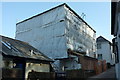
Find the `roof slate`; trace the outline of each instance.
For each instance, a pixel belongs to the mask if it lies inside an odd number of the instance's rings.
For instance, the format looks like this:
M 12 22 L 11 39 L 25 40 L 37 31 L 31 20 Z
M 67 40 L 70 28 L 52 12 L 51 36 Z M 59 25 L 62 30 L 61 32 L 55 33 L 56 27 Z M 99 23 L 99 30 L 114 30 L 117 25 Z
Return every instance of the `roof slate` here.
M 0 35 L 0 39 L 1 37 L 2 39 L 0 42 L 0 43 L 2 46 L 2 50 L 1 50 L 4 55 L 15 56 L 19 57 L 28 58 L 40 60 L 50 61 L 54 61 L 53 60 L 49 58 L 41 52 L 35 48 L 33 47 L 29 44 L 25 42 L 18 40 L 6 37 Z

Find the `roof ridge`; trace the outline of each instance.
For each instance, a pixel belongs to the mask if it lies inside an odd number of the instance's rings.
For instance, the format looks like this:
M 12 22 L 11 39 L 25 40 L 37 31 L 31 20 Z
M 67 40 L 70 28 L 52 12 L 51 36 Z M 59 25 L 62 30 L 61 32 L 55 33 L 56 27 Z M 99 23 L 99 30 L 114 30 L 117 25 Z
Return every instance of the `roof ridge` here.
M 28 20 L 38 16 L 50 11 L 58 7 L 65 5 L 66 5 L 68 4 L 64 3 L 62 4 L 61 4 L 57 6 L 47 10 L 40 13 L 28 18 L 21 21 L 15 24 L 17 25 Z
M 21 23 L 31 19 L 38 16 L 50 11 L 59 7 L 63 6 L 64 5 L 70 10 L 79 18 L 87 25 L 88 25 L 89 29 L 90 27 L 96 34 L 96 31 L 89 25 L 88 24 L 88 23 L 81 18 L 78 14 L 65 3 L 62 4 L 57 6 L 47 10 L 43 12 L 31 17 L 17 23 L 15 24 L 17 25 Z

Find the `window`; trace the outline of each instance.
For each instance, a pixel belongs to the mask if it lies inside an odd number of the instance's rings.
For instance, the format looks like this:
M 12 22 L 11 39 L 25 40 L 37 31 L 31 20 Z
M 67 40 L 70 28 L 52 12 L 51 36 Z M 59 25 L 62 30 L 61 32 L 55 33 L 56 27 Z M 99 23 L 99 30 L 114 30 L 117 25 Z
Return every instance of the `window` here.
M 94 52 L 94 58 L 96 58 L 96 54 Z
M 101 49 L 101 44 L 99 42 L 97 45 L 97 49 Z
M 102 54 L 98 54 L 98 60 L 102 60 Z
M 1 41 L 7 48 L 11 49 L 11 44 L 7 42 Z

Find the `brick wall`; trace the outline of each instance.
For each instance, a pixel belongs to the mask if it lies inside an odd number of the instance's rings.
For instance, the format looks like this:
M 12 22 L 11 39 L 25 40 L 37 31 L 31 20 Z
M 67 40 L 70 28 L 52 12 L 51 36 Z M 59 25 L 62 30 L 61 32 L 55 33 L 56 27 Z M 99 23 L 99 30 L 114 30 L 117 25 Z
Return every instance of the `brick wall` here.
M 106 62 L 105 60 L 99 60 L 92 58 L 83 56 L 79 56 L 79 61 L 80 59 L 79 63 L 80 62 L 83 70 L 88 71 L 93 71 L 97 74 L 99 74 L 103 72 L 104 70 L 105 72 L 107 68 L 105 67 L 107 67 Z

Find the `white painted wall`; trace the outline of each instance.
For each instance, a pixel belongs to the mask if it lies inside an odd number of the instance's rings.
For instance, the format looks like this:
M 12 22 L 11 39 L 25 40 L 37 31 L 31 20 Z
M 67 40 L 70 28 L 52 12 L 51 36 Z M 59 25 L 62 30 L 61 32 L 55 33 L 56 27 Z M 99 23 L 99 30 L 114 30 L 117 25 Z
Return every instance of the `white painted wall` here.
M 78 57 L 74 57 L 73 59 L 64 59 L 60 61 L 60 63 L 61 69 L 59 70 L 66 71 L 64 70 L 69 70 L 80 69 L 81 68 L 81 64 L 78 64 Z
M 43 64 L 31 63 L 26 63 L 25 78 L 28 78 L 28 73 L 32 71 L 33 70 L 37 72 L 50 72 L 50 68 L 49 64 Z
M 53 59 L 60 58 L 68 58 L 67 49 L 70 48 L 74 50 L 78 50 L 86 52 L 87 50 L 91 57 L 93 57 L 93 52 L 97 51 L 96 50 L 95 43 L 95 39 L 96 35 L 94 31 L 84 23 L 67 8 L 64 6 L 62 6 L 55 9 L 45 13 L 39 16 L 38 16 L 26 21 L 19 24 L 17 24 L 16 29 L 16 39 L 21 40 L 27 42 L 42 52 L 49 57 Z M 68 61 L 68 64 L 72 62 Z M 58 66 L 59 64 L 58 62 L 58 64 L 56 63 Z M 77 27 L 77 31 L 76 29 Z
M 72 49 L 75 50 L 82 52 L 88 52 L 89 54 L 89 56 L 94 57 L 93 53 L 96 52 L 96 46 L 95 48 L 96 42 L 95 43 L 96 33 L 87 25 L 80 19 L 67 8 L 65 8 L 66 10 L 66 21 L 67 25 L 65 31 L 67 42 L 67 46 Z
M 67 58 L 67 48 L 72 48 L 70 49 L 78 50 L 86 52 L 88 49 L 88 53 L 90 54 L 96 51 L 95 43 L 95 39 L 96 35 L 94 31 L 83 22 L 74 14 L 67 8 L 63 6 L 62 6 L 41 15 L 33 18 L 29 20 L 19 24 L 16 27 L 16 39 L 18 39 L 29 43 L 45 54 L 49 57 L 54 59 L 57 58 Z M 61 22 L 59 21 L 64 20 Z M 93 58 L 93 55 L 92 56 Z
M 111 46 L 109 43 L 110 42 L 97 42 L 101 44 L 101 49 L 97 49 L 97 54 L 102 54 L 102 58 L 104 61 L 105 59 L 107 63 L 111 63 L 111 65 L 115 64 L 112 62 L 112 58 L 110 57 L 112 57 L 112 53 Z M 114 59 L 115 59 L 115 58 L 114 57 Z
M 33 18 L 29 20 L 19 24 L 16 27 L 16 39 L 18 39 L 29 43 L 36 48 L 45 54 L 49 57 L 53 59 L 58 58 L 66 58 L 67 56 L 66 49 L 67 47 L 65 46 L 66 40 L 64 35 L 65 31 L 65 27 L 66 25 L 64 21 L 62 22 L 59 21 L 64 20 L 65 15 L 65 11 L 64 6 L 60 7 L 59 7 L 46 13 L 39 16 Z

